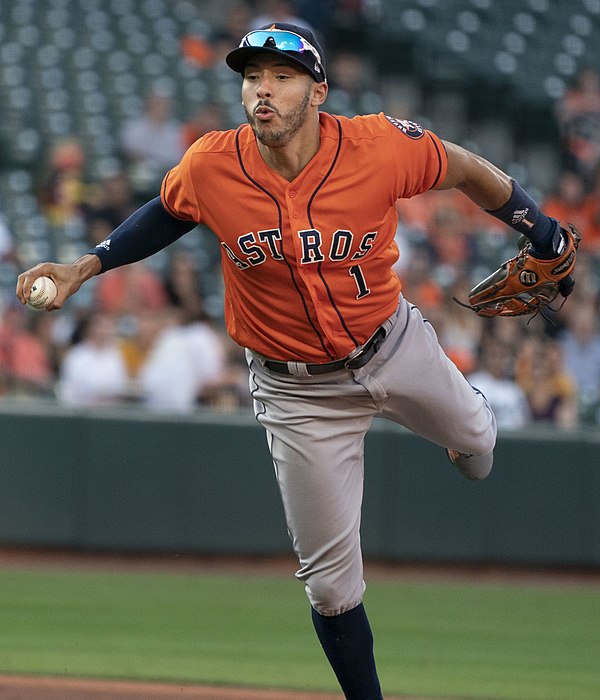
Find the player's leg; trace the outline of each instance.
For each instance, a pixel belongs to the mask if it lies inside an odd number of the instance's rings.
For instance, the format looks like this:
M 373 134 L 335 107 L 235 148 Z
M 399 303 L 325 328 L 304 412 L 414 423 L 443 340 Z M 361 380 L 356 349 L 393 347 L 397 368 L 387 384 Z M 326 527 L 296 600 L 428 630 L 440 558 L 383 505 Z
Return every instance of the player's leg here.
M 403 425 L 419 435 L 449 450 L 450 459 L 466 478 L 477 479 L 485 478 L 491 470 L 496 433 L 496 420 L 484 396 L 471 386 L 454 364 L 447 358 L 439 344 L 435 331 L 429 322 L 424 320 L 418 309 L 401 299 L 396 321 L 380 351 L 364 368 L 355 371 L 356 379 L 367 388 L 378 401 L 383 416 Z
M 347 700 L 383 700 L 373 654 L 373 637 L 364 607 L 362 603 L 351 610 L 336 616 L 324 616 L 312 609 L 313 624 L 317 635 Z
M 313 624 L 322 646 L 348 700 L 381 700 L 381 693 L 374 660 L 372 634 L 362 603 L 364 588 L 359 529 L 363 487 L 364 437 L 376 408 L 368 393 L 344 371 L 316 379 L 295 380 L 270 374 L 254 361 L 251 365 L 251 383 L 257 419 L 265 427 L 285 510 L 288 529 L 301 566 L 296 575 L 303 582 L 312 607 Z

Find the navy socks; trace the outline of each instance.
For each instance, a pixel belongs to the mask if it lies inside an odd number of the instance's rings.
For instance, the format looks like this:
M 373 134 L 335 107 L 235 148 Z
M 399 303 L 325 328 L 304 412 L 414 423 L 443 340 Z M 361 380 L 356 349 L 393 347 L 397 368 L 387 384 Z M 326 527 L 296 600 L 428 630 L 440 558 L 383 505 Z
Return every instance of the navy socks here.
M 318 637 L 325 653 L 334 671 L 347 700 L 383 700 L 373 654 L 373 635 L 363 605 L 361 604 L 355 608 L 340 615 L 330 617 L 322 616 L 312 608 L 312 619 Z

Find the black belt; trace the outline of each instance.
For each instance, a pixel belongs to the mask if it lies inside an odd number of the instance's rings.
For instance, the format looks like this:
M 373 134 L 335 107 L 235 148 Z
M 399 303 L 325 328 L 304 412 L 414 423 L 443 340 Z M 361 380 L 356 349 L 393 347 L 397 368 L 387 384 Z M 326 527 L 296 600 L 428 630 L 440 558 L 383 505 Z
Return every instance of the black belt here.
M 343 369 L 357 369 L 362 367 L 367 364 L 378 351 L 387 333 L 384 327 L 380 327 L 369 339 L 364 345 L 346 357 L 341 359 L 326 363 L 318 364 L 306 364 L 306 371 L 311 375 L 318 375 L 337 371 Z M 263 365 L 271 371 L 281 374 L 289 375 L 293 375 L 288 366 L 287 362 L 276 361 L 272 360 L 266 360 Z

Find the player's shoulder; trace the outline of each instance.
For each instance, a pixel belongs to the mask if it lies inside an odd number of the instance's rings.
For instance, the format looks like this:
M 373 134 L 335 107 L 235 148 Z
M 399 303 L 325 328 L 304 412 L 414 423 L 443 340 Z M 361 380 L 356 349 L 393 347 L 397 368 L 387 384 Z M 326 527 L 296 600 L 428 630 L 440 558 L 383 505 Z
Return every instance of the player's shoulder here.
M 331 118 L 336 119 L 341 128 L 343 137 L 355 139 L 364 139 L 387 138 L 401 134 L 408 139 L 415 140 L 421 139 L 425 135 L 426 131 L 421 125 L 413 121 L 399 118 L 381 112 L 377 114 L 358 115 L 353 117 L 335 115 Z
M 193 154 L 221 154 L 229 152 L 235 152 L 238 146 L 240 134 L 244 137 L 245 127 L 241 127 L 236 130 L 213 131 L 208 132 L 202 136 L 190 146 L 188 153 Z
M 373 138 L 383 133 L 380 115 L 375 114 L 361 115 L 350 117 L 339 115 L 331 115 L 327 113 L 321 113 L 321 119 L 326 131 L 334 132 L 341 131 L 342 138 Z

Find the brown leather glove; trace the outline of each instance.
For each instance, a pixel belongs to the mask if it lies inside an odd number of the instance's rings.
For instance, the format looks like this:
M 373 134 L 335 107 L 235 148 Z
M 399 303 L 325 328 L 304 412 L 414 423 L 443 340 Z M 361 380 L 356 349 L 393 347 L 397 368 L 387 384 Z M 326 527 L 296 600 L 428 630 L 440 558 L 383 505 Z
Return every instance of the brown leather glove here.
M 576 260 L 577 249 L 582 237 L 573 225 L 568 224 L 568 229 L 560 228 L 564 244 L 556 257 L 548 260 L 534 257 L 531 252 L 531 243 L 523 236 L 520 240 L 521 251 L 514 257 L 505 262 L 492 274 L 473 288 L 469 294 L 469 307 L 482 317 L 506 316 L 518 316 L 536 313 L 552 302 L 559 294 L 566 298 L 571 292 L 574 284 L 573 272 Z

